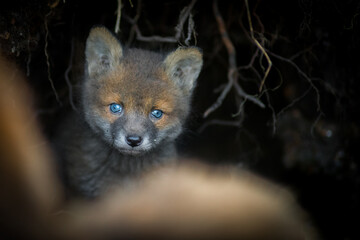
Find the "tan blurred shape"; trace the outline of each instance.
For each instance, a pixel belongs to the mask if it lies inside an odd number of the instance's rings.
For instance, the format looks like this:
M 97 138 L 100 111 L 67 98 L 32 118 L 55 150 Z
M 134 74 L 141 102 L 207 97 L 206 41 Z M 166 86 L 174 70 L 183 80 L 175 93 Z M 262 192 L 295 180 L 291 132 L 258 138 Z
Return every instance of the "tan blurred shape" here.
M 17 69 L 15 65 L 10 63 L 0 55 L 0 160 L 0 207 L 3 229 L 7 229 L 11 232 L 1 234 L 18 236 L 26 234 L 27 232 L 40 235 L 40 225 L 46 222 L 50 211 L 53 211 L 61 198 L 61 188 L 55 177 L 53 163 L 51 162 L 53 158 L 45 140 L 39 130 L 38 123 L 33 119 L 34 115 L 31 95 L 29 90 L 25 85 L 22 73 Z

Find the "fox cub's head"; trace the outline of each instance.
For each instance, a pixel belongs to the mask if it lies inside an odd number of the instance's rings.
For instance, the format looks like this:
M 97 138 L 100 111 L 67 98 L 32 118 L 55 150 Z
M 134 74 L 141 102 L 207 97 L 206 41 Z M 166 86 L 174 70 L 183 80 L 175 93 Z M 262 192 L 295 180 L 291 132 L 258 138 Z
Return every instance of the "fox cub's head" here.
M 85 54 L 86 58 L 85 75 L 82 98 L 85 117 L 93 130 L 103 137 L 105 141 L 112 145 L 122 153 L 134 155 L 150 151 L 159 145 L 173 140 L 180 134 L 183 123 L 189 112 L 190 98 L 202 66 L 202 53 L 196 48 L 191 47 L 187 48 L 181 47 L 166 55 L 139 49 L 123 49 L 118 39 L 104 27 L 97 27 L 92 29 L 86 43 Z

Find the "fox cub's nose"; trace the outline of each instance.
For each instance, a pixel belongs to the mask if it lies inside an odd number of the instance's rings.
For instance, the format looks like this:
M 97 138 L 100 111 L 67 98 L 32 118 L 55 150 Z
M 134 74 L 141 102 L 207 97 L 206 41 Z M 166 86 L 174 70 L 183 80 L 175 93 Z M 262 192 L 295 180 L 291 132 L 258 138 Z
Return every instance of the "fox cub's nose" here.
M 134 135 L 130 135 L 126 136 L 126 143 L 132 147 L 135 147 L 141 145 L 143 139 L 142 138 L 142 137 Z

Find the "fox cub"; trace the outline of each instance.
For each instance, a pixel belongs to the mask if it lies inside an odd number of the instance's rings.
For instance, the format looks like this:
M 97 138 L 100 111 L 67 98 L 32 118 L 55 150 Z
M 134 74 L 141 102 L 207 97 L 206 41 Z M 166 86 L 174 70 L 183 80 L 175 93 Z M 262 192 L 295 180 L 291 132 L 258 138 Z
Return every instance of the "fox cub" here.
M 104 27 L 94 27 L 87 38 L 85 52 L 85 70 L 83 83 L 81 87 L 81 110 L 66 120 L 61 128 L 59 149 L 65 162 L 65 171 L 69 187 L 74 193 L 89 197 L 94 197 L 105 191 L 114 185 L 120 184 L 152 167 L 169 161 L 176 156 L 174 141 L 182 131 L 182 126 L 189 113 L 191 96 L 203 63 L 201 50 L 194 47 L 180 47 L 166 55 L 139 49 L 124 49 L 118 39 L 108 30 Z

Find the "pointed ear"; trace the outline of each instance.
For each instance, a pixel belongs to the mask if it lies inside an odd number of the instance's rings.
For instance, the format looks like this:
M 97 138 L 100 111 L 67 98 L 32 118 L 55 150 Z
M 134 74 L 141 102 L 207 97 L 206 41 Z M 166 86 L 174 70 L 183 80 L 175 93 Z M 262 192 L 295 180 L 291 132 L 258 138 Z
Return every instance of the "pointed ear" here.
M 118 64 L 123 54 L 122 46 L 118 40 L 109 30 L 104 27 L 95 27 L 91 29 L 91 30 L 86 42 L 85 56 L 86 58 L 86 66 L 85 70 L 90 78 L 105 72 Z
M 194 47 L 186 48 L 181 47 L 174 51 L 169 54 L 164 61 L 165 66 L 165 70 L 168 76 L 174 81 L 182 88 L 185 94 L 190 96 L 195 86 L 196 80 L 201 70 L 203 62 L 202 58 L 202 54 L 199 49 Z

